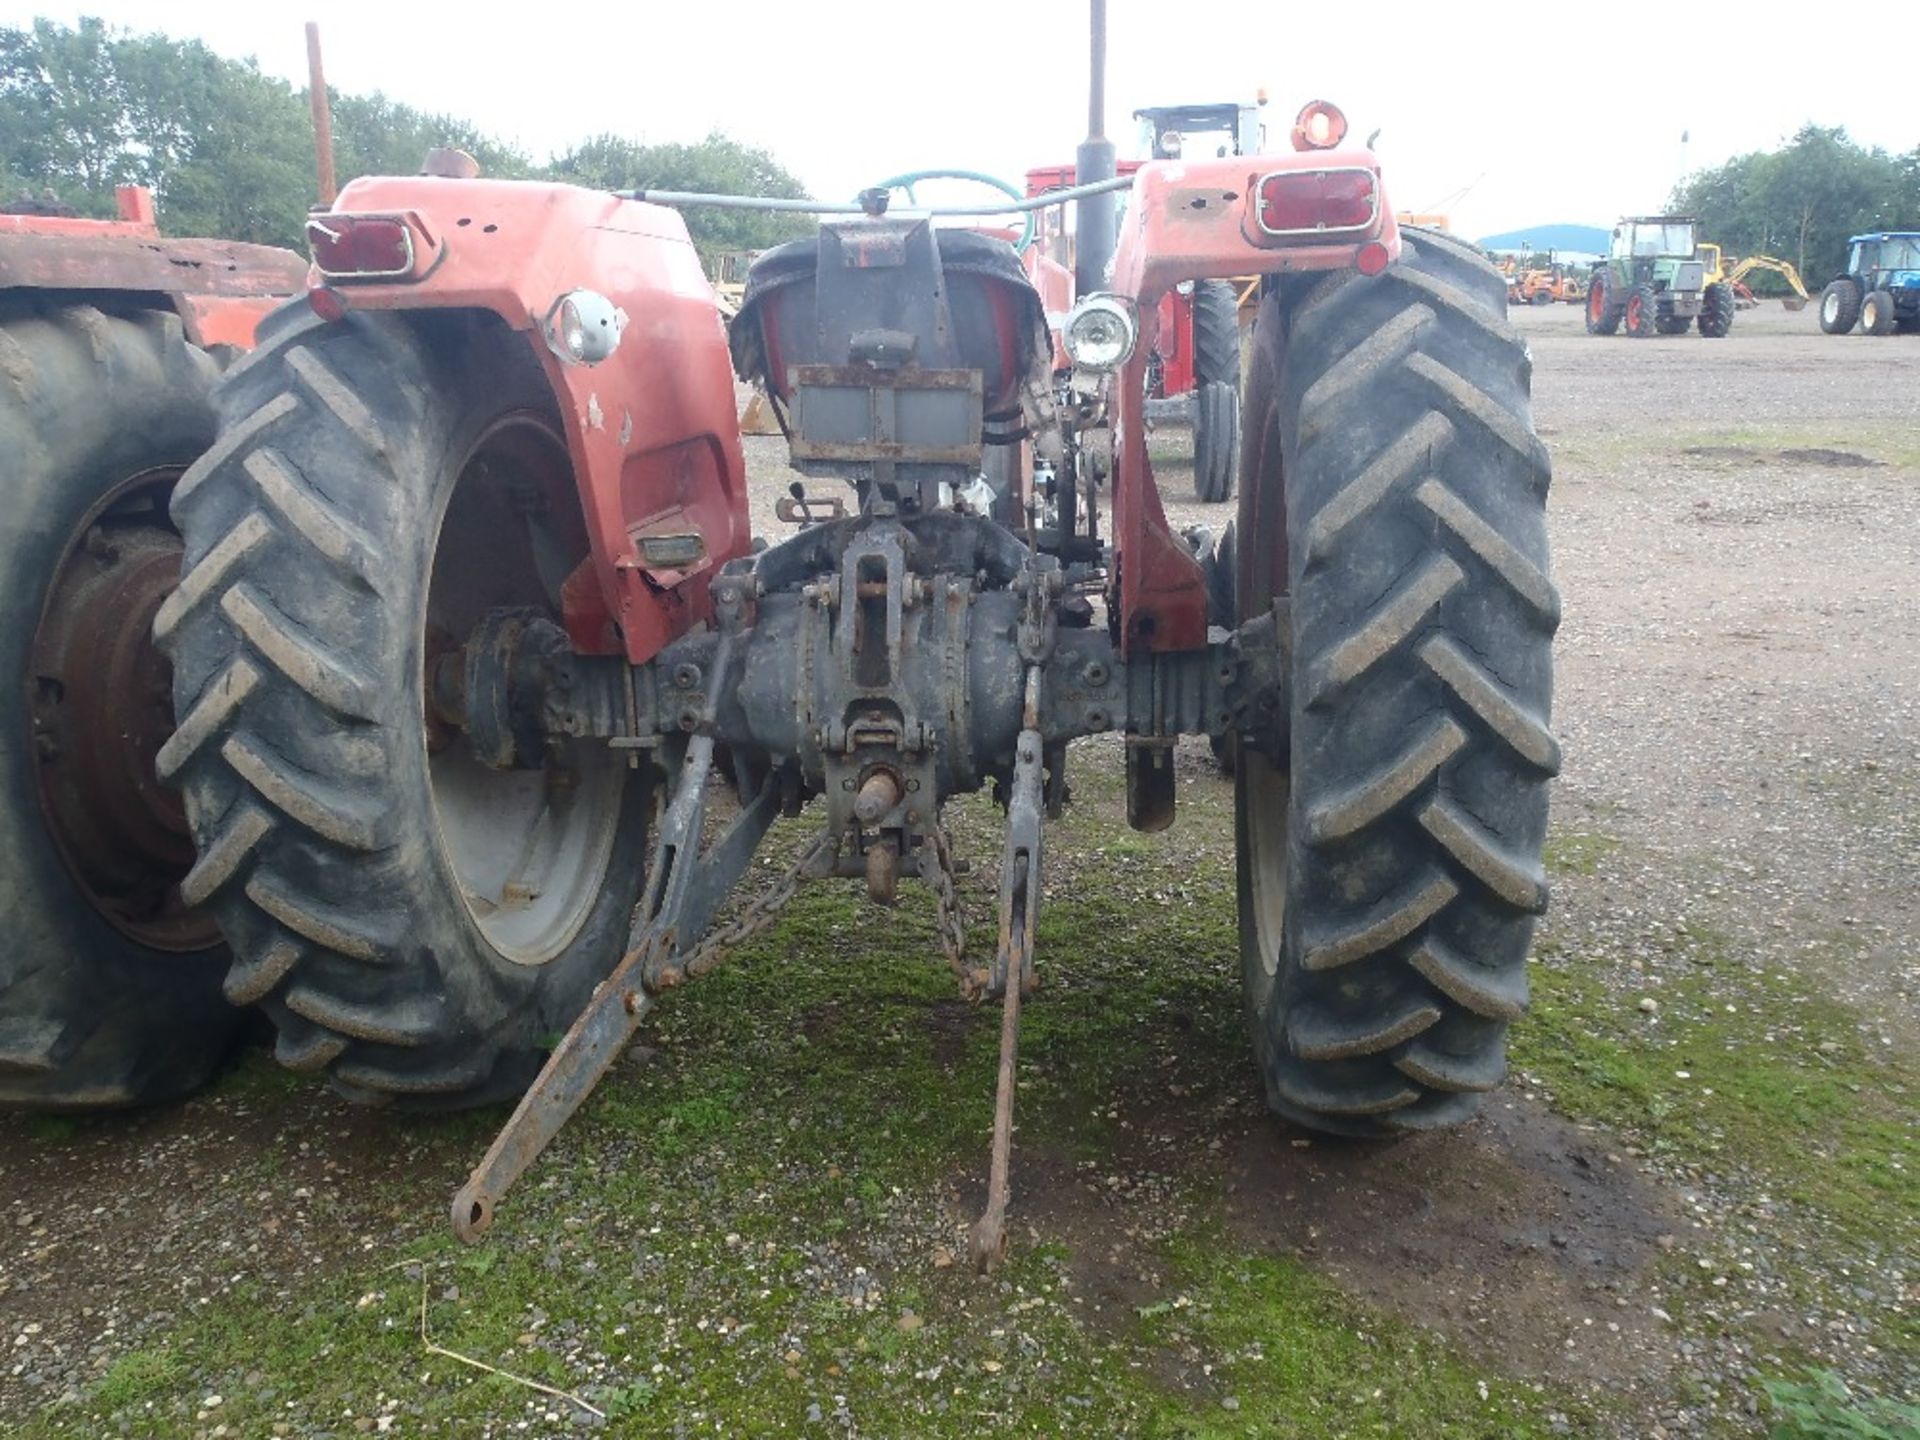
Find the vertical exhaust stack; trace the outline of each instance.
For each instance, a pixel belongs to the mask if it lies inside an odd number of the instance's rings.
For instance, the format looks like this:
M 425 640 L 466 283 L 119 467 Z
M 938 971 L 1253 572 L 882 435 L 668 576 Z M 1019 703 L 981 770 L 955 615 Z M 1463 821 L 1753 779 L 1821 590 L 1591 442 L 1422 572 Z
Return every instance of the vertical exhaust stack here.
M 309 69 L 310 105 L 314 135 L 319 203 L 321 209 L 331 208 L 337 193 L 332 142 L 329 99 L 323 69 L 318 24 L 308 21 L 305 28 Z
M 1089 119 L 1089 134 L 1077 150 L 1075 182 L 1081 185 L 1109 180 L 1116 175 L 1116 148 L 1105 132 L 1106 0 L 1091 0 Z M 1117 197 L 1113 191 L 1084 197 L 1077 202 L 1075 288 L 1081 296 L 1103 289 L 1117 239 Z

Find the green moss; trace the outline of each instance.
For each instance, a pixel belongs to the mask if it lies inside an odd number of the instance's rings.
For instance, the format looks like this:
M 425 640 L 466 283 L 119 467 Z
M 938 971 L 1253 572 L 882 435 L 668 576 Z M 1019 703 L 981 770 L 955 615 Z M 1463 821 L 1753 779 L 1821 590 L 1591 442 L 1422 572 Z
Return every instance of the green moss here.
M 1596 873 L 1605 859 L 1619 848 L 1619 841 L 1603 833 L 1591 831 L 1563 831 L 1556 828 L 1548 837 L 1544 851 L 1544 862 L 1548 869 L 1559 874 L 1590 876 Z
M 1885 1242 L 1920 1237 L 1920 1144 L 1911 1121 L 1920 1077 L 1910 1057 L 1863 1043 L 1857 1015 L 1806 985 L 1742 967 L 1718 937 L 1698 928 L 1682 934 L 1674 966 L 1656 989 L 1657 1019 L 1622 1001 L 1583 969 L 1579 955 L 1548 952 L 1534 969 L 1534 1009 L 1513 1036 L 1513 1062 L 1545 1084 L 1557 1109 L 1619 1128 L 1656 1152 L 1739 1165 L 1764 1175 L 1770 1189 L 1830 1219 L 1851 1235 Z

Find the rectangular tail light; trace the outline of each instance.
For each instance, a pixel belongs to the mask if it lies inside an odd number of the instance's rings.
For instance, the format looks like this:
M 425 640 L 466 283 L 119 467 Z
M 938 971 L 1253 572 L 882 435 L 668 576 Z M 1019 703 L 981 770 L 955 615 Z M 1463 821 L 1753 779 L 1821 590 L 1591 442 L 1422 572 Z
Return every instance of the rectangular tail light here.
M 1335 236 L 1371 231 L 1379 217 L 1379 192 L 1376 174 L 1366 167 L 1343 167 L 1315 170 L 1288 170 L 1269 173 L 1258 182 L 1256 211 L 1262 231 L 1268 236 L 1290 238 Z
M 411 278 L 415 273 L 417 252 L 415 228 L 404 215 L 328 214 L 310 216 L 306 228 L 313 259 L 321 273 L 331 279 L 376 279 Z

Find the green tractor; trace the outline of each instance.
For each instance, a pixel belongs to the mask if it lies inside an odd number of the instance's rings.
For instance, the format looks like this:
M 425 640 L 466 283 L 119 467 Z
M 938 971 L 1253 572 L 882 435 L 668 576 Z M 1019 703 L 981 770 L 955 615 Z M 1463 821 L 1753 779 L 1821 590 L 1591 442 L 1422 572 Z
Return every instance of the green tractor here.
M 1697 222 L 1687 217 L 1657 216 L 1625 218 L 1613 230 L 1611 256 L 1595 265 L 1587 298 L 1586 325 L 1590 334 L 1613 335 L 1624 321 L 1628 334 L 1637 338 L 1683 333 L 1697 320 L 1700 335 L 1719 339 L 1729 334 L 1736 309 L 1733 287 L 1721 280 L 1709 284 L 1706 265 L 1696 257 Z

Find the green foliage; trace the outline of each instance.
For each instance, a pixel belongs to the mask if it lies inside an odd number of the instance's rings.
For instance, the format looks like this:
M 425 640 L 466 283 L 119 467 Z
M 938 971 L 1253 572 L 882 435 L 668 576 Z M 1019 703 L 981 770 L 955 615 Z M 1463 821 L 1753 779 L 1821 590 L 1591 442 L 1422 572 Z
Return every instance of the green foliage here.
M 425 113 L 376 93 L 368 96 L 344 95 L 329 86 L 330 105 L 336 172 L 340 184 L 364 175 L 406 175 L 416 173 L 428 151 L 436 147 L 452 147 L 472 155 L 487 177 L 523 178 L 532 171 L 531 160 L 520 150 L 485 134 L 469 122 L 447 115 Z
M 1763 1382 L 1775 1419 L 1769 1433 L 1772 1440 L 1920 1440 L 1920 1406 L 1874 1397 L 1857 1397 L 1837 1375 L 1820 1370 L 1804 1381 L 1770 1380 Z
M 1733 254 L 1766 253 L 1792 260 L 1813 290 L 1844 267 L 1846 239 L 1857 232 L 1920 227 L 1920 148 L 1901 156 L 1855 143 L 1842 128 L 1807 125 L 1778 150 L 1739 155 L 1720 167 L 1690 176 L 1674 191 L 1671 208 L 1700 217 L 1703 238 L 1720 242 Z
M 742 144 L 716 132 L 697 143 L 643 144 L 609 135 L 594 137 L 554 160 L 543 173 L 559 181 L 608 189 L 656 189 L 795 198 L 806 196 L 804 186 L 766 151 Z M 813 227 L 809 217 L 694 207 L 685 216 L 692 237 L 705 262 L 724 251 L 762 249 L 808 233 Z
M 72 28 L 39 18 L 28 28 L 0 26 L 0 200 L 47 192 L 84 215 L 111 216 L 116 185 L 141 183 L 155 190 L 162 225 L 171 234 L 212 236 L 304 248 L 303 219 L 316 194 L 315 163 L 307 95 L 260 72 L 254 62 L 227 60 L 198 42 L 116 30 L 88 17 Z M 447 145 L 473 154 L 485 175 L 510 178 L 533 176 L 614 189 L 643 187 L 783 196 L 803 196 L 803 186 L 768 153 L 715 133 L 696 143 L 641 144 L 607 135 L 588 140 L 544 166 L 459 117 L 423 112 L 378 93 L 360 97 L 330 91 L 336 175 L 342 184 L 362 174 L 416 174 L 428 149 Z M 694 209 L 687 222 L 704 259 L 726 250 L 764 248 L 810 230 L 807 217 Z

